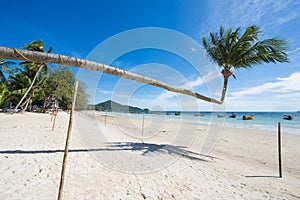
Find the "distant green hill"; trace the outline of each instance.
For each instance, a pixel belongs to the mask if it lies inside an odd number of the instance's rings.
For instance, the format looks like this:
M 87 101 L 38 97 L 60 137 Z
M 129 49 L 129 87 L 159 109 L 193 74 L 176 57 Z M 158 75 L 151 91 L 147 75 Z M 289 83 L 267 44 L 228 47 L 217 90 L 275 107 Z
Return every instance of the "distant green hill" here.
M 142 109 L 138 107 L 134 107 L 126 105 L 123 105 L 113 101 L 109 100 L 95 105 L 90 105 L 89 108 L 92 109 L 99 111 L 105 111 L 126 112 L 137 113 L 141 113 L 145 112 L 147 113 L 150 111 L 147 109 Z

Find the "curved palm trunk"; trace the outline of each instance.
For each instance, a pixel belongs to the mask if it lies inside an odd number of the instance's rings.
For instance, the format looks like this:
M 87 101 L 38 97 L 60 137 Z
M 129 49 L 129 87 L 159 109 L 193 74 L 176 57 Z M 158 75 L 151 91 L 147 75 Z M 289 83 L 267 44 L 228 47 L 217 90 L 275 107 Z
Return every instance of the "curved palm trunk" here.
M 26 97 L 32 88 L 35 82 L 35 79 L 36 81 L 38 75 L 44 66 L 44 64 L 42 64 L 37 71 L 29 87 L 21 99 L 17 105 L 14 109 L 14 112 L 17 112 L 17 110 L 22 103 L 23 101 Z
M 223 85 L 222 95 L 220 101 L 223 102 L 224 102 L 225 96 L 226 96 L 228 81 L 230 76 L 233 76 L 235 79 L 235 76 L 230 70 L 228 66 L 226 65 L 222 71 L 221 72 L 223 76 L 224 80 Z
M 24 50 L 15 50 L 14 48 L 0 47 L 0 58 L 6 59 L 21 60 L 29 60 L 37 62 L 45 62 L 50 63 L 61 64 L 65 66 L 73 66 L 90 70 L 97 71 L 105 73 L 135 81 L 152 85 L 158 87 L 163 88 L 169 91 L 186 95 L 190 96 L 209 102 L 214 103 L 221 104 L 223 103 L 222 99 L 220 100 L 214 99 L 194 92 L 190 90 L 184 88 L 180 88 L 172 86 L 160 81 L 147 77 L 143 76 L 130 72 L 103 64 L 90 61 L 62 55 L 49 53 L 40 52 Z
M 224 102 L 225 96 L 226 96 L 228 81 L 229 77 L 225 77 L 224 75 L 224 80 L 222 94 L 220 101 L 223 102 Z

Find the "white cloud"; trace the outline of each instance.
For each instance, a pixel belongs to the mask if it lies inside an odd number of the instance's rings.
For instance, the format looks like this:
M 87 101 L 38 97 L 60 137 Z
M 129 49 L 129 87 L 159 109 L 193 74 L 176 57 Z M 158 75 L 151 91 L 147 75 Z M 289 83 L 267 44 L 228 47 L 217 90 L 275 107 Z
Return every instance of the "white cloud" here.
M 189 48 L 191 49 L 191 51 L 195 52 L 197 50 L 193 47 Z
M 97 88 L 98 91 L 103 94 L 107 95 L 111 95 L 112 93 L 112 91 L 104 90 L 100 90 L 102 89 Z
M 293 50 L 286 52 L 289 54 L 290 54 L 300 51 L 300 47 L 298 48 L 297 48 Z
M 295 72 L 288 77 L 286 78 L 277 78 L 277 82 L 270 82 L 257 86 L 248 88 L 244 88 L 243 90 L 235 92 L 231 92 L 230 94 L 231 98 L 239 98 L 247 96 L 255 95 L 265 93 L 283 93 L 300 91 L 300 74 L 299 72 Z
M 239 98 L 248 96 L 261 94 L 264 93 L 280 93 L 299 92 L 300 90 L 300 74 L 299 72 L 295 72 L 288 77 L 286 78 L 277 78 L 277 82 L 268 82 L 261 85 L 243 89 L 243 90 L 235 92 L 230 92 L 231 99 L 235 98 Z
M 295 93 L 291 93 L 285 94 L 287 93 L 276 95 L 276 98 L 281 99 L 285 99 L 294 100 L 298 102 L 300 102 L 300 92 L 293 92 Z
M 191 90 L 195 89 L 195 88 L 207 83 L 219 77 L 220 75 L 215 73 L 215 71 L 212 71 L 206 74 L 206 75 L 202 77 L 198 77 L 196 80 L 188 82 L 185 84 L 178 87 L 185 88 Z M 176 95 L 180 95 L 169 91 L 165 91 L 167 92 L 164 92 L 155 99 L 155 101 L 164 101 L 168 99 L 170 99 L 176 97 Z
M 298 110 L 300 105 L 300 72 L 296 72 L 285 78 L 276 78 L 276 81 L 272 82 L 268 82 L 257 86 L 246 88 L 242 90 L 230 93 L 226 99 L 226 104 L 230 110 Z
M 216 71 L 210 71 L 210 72 L 206 74 L 206 75 L 202 77 L 198 77 L 196 80 L 192 81 L 191 81 L 184 86 L 187 86 L 193 88 L 203 85 L 204 83 L 208 83 L 208 82 L 213 80 L 219 77 L 221 75 L 214 72 Z
M 173 98 L 175 95 L 176 94 L 169 91 L 167 91 L 163 93 L 158 96 L 155 100 L 156 101 L 163 101 L 167 99 Z

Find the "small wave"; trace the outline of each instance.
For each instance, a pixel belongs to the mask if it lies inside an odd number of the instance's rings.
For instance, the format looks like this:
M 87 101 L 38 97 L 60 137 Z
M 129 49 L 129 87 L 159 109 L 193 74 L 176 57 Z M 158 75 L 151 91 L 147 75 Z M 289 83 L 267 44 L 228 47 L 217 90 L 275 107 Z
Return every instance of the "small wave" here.
M 272 127 L 272 128 L 276 126 L 270 125 L 258 124 L 254 124 L 251 126 L 258 127 L 262 127 L 260 128 L 266 127 L 264 128 Z

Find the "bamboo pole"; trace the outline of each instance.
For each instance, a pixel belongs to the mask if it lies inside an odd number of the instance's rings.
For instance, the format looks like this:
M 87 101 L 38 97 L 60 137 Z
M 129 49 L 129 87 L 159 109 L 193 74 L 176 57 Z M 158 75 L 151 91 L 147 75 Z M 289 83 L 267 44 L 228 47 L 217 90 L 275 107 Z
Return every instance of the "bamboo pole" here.
M 278 157 L 279 161 L 278 159 L 279 163 L 278 161 L 279 167 L 279 178 L 282 178 L 282 166 L 281 151 L 281 125 L 279 121 L 278 124 Z
M 144 133 L 144 116 L 146 115 L 143 114 L 142 127 L 142 137 Z
M 58 111 L 54 111 L 52 115 L 53 117 L 54 122 L 53 120 L 52 132 L 53 131 L 54 131 L 56 119 L 58 113 L 56 112 Z M 52 117 L 51 118 L 52 120 Z
M 65 147 L 63 160 L 62 167 L 60 183 L 58 196 L 58 200 L 60 200 L 62 199 L 62 195 L 64 183 L 65 175 L 65 171 L 67 160 L 68 151 L 70 138 L 71 134 L 72 125 L 73 121 L 73 115 L 75 107 L 77 92 L 78 85 L 78 81 L 76 80 L 75 82 L 73 94 L 72 105 L 70 115 L 68 128 L 67 133 L 67 135 Z

